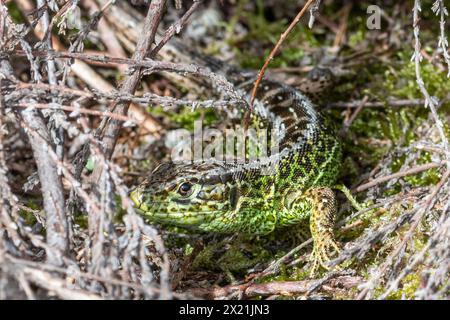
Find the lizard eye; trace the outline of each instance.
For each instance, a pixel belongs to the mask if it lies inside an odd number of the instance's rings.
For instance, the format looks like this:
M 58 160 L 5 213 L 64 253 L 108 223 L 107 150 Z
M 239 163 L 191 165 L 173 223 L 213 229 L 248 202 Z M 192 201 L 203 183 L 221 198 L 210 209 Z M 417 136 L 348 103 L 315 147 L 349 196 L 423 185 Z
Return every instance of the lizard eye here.
M 192 184 L 188 182 L 185 182 L 181 184 L 178 189 L 178 193 L 182 196 L 188 196 L 192 193 L 193 187 L 192 189 Z

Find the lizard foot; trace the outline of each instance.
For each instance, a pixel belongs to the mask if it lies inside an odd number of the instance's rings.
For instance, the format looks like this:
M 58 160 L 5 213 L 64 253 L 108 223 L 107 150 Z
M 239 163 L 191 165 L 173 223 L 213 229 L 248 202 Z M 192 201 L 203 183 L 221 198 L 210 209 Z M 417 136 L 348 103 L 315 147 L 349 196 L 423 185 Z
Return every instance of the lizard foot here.
M 331 260 L 331 256 L 333 253 L 333 251 L 339 254 L 340 250 L 337 244 L 334 240 L 330 238 L 331 239 L 320 239 L 314 243 L 313 250 L 310 257 L 310 261 L 312 265 L 310 275 L 312 277 L 317 273 L 320 267 L 330 271 L 330 267 L 326 264 Z M 339 266 L 334 268 L 339 269 Z

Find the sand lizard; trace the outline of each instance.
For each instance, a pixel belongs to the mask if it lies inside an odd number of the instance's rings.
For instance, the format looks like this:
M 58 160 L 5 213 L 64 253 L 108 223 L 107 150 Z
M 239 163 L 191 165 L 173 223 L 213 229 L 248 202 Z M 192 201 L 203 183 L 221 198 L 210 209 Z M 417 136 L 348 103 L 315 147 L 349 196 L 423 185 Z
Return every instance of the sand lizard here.
M 311 257 L 313 273 L 320 266 L 327 268 L 326 264 L 333 251 L 339 251 L 333 232 L 336 212 L 335 183 L 341 167 L 342 151 L 341 145 L 336 135 L 306 95 L 294 88 L 271 80 L 262 80 L 255 100 L 255 110 L 252 116 L 252 125 L 271 127 L 277 125 L 280 132 L 278 152 L 265 159 L 269 161 L 249 161 L 239 164 L 208 160 L 190 163 L 177 163 L 170 162 L 159 165 L 143 183 L 132 191 L 131 196 L 137 209 L 152 222 L 180 226 L 201 231 L 226 233 L 239 232 L 261 235 L 270 233 L 277 228 L 299 224 L 309 220 L 309 227 L 314 243 Z M 213 60 L 208 60 L 214 64 L 213 70 L 224 73 L 242 92 L 250 92 L 255 78 L 243 76 L 235 69 L 221 70 L 224 64 Z M 274 166 L 271 174 L 267 174 L 267 166 Z

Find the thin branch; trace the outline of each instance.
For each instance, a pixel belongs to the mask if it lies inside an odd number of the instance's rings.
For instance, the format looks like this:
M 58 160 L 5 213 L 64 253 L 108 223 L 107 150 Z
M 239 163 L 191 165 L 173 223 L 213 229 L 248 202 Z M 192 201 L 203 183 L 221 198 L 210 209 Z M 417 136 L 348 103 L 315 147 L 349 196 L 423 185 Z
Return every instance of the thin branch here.
M 170 26 L 166 31 L 162 38 L 159 42 L 151 51 L 149 55 L 150 58 L 154 58 L 163 46 L 176 34 L 180 33 L 181 31 L 187 23 L 189 19 L 198 7 L 202 4 L 203 0 L 194 0 L 192 5 L 180 19 L 175 23 Z
M 284 295 L 291 296 L 289 295 L 307 294 L 318 289 L 320 287 L 324 287 L 329 282 L 329 286 L 324 289 L 332 290 L 339 287 L 349 289 L 356 287 L 362 282 L 360 277 L 343 276 L 328 277 L 325 281 L 321 279 L 317 280 L 291 281 L 275 281 L 261 284 L 253 283 L 246 283 L 238 285 L 231 285 L 223 287 L 214 287 L 210 289 L 203 289 L 199 288 L 190 290 L 189 293 L 197 297 L 208 299 L 216 299 L 249 298 L 263 296 Z
M 166 1 L 167 0 L 153 0 L 150 5 L 144 22 L 142 35 L 138 40 L 132 59 L 138 61 L 143 61 L 149 54 L 156 35 L 157 29 L 161 20 Z M 116 120 L 112 119 L 111 121 L 103 122 L 97 133 L 101 133 L 105 156 L 109 158 L 111 157 L 121 128 L 122 124 Z M 133 94 L 137 87 L 141 78 L 142 74 L 141 68 L 134 68 L 119 89 L 120 93 Z M 109 107 L 112 112 L 113 112 L 125 115 L 127 114 L 129 103 L 115 103 Z M 94 180 L 97 180 L 100 176 L 101 172 L 98 169 L 93 172 Z M 95 168 L 101 168 L 99 166 Z
M 387 107 L 399 107 L 416 106 L 420 106 L 424 104 L 424 99 L 390 99 L 385 102 L 382 101 L 378 102 L 365 102 L 364 107 L 374 108 Z M 354 100 L 356 101 L 344 102 L 333 102 L 326 105 L 327 108 L 358 108 L 361 104 L 363 100 Z
M 425 86 L 423 79 L 421 75 L 421 71 L 420 64 L 422 59 L 420 38 L 419 35 L 420 31 L 419 18 L 419 12 L 421 11 L 421 7 L 420 0 L 414 0 L 413 17 L 414 39 L 415 42 L 414 47 L 414 53 L 411 59 L 414 61 L 415 65 L 416 81 L 418 85 L 421 92 L 425 99 L 425 108 L 429 107 L 437 129 L 440 136 L 441 141 L 443 148 L 447 153 L 446 155 L 447 161 L 447 165 L 450 169 L 450 162 L 449 143 L 444 131 L 442 122 L 436 110 L 439 103 L 436 97 L 432 97 L 428 92 Z
M 434 162 L 421 165 L 411 168 L 407 170 L 401 171 L 390 175 L 377 178 L 369 182 L 359 186 L 352 190 L 355 193 L 361 192 L 379 184 L 395 179 L 397 179 L 406 176 L 415 174 L 431 169 L 440 167 L 447 164 L 445 160 L 440 162 Z
M 47 242 L 52 249 L 47 251 L 47 258 L 50 263 L 57 265 L 63 265 L 62 257 L 66 252 L 68 248 L 68 223 L 64 206 L 64 196 L 61 178 L 58 174 L 57 168 L 54 162 L 49 158 L 48 153 L 41 141 L 36 139 L 35 132 L 39 132 L 43 136 L 45 140 L 50 141 L 50 136 L 46 126 L 41 117 L 31 110 L 24 110 L 21 114 L 25 123 L 27 123 L 31 130 L 26 131 L 32 147 L 40 179 L 45 209 L 47 217 L 47 226 L 46 230 Z M 7 60 L 4 58 L 0 60 L 0 73 L 12 77 L 13 75 L 11 66 Z
M 450 77 L 450 55 L 448 51 L 448 42 L 445 31 L 446 25 L 446 18 L 448 15 L 448 11 L 445 5 L 443 0 L 436 0 L 432 6 L 432 10 L 435 14 L 440 16 L 440 33 L 439 37 L 438 46 L 441 48 L 443 57 L 447 65 L 447 71 L 448 69 L 447 77 Z
M 259 85 L 263 78 L 266 70 L 273 59 L 278 52 L 282 44 L 288 35 L 295 27 L 299 22 L 302 17 L 315 0 L 308 0 L 289 26 L 280 36 L 278 41 L 270 53 L 264 64 L 258 73 L 257 79 L 253 87 L 250 100 L 250 107 L 252 108 L 256 95 Z
M 75 114 L 84 114 L 97 116 L 104 117 L 109 117 L 118 120 L 118 121 L 129 122 L 133 123 L 135 120 L 129 117 L 107 111 L 102 111 L 94 110 L 78 107 L 62 105 L 57 104 L 53 103 L 46 104 L 40 103 L 19 103 L 21 104 L 13 105 L 14 107 L 34 109 L 47 109 L 62 110 L 71 112 Z

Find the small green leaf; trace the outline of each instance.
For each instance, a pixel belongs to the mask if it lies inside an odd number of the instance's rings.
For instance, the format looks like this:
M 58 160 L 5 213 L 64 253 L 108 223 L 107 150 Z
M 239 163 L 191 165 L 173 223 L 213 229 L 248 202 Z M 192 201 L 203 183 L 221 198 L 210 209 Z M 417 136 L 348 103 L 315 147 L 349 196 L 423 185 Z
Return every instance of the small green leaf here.
M 94 168 L 94 162 L 92 158 L 93 157 L 90 157 L 87 162 L 85 167 L 87 171 L 88 170 L 90 172 L 92 172 Z

